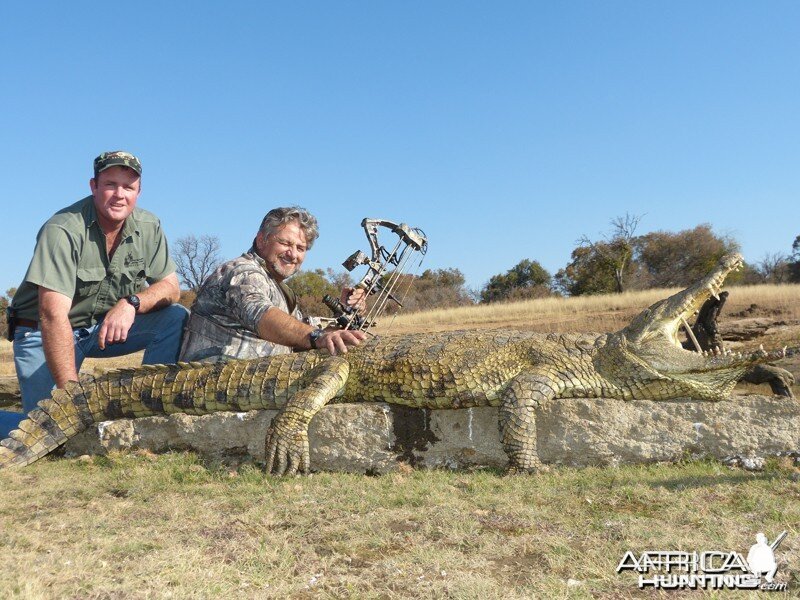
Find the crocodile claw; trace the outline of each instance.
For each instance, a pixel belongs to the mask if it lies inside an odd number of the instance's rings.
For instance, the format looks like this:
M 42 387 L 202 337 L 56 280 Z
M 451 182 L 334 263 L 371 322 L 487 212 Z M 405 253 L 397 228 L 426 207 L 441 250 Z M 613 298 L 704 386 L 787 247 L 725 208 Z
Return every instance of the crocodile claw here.
M 284 415 L 277 415 L 268 431 L 265 446 L 265 455 L 266 459 L 265 472 L 277 476 L 303 474 L 308 473 L 310 469 L 310 455 L 307 429 L 303 427 L 291 427 L 290 423 L 285 423 L 286 419 L 281 419 Z
M 537 462 L 535 465 L 525 467 L 521 466 L 508 466 L 505 472 L 505 476 L 524 475 L 530 475 L 541 474 L 550 472 L 550 468 L 546 465 Z

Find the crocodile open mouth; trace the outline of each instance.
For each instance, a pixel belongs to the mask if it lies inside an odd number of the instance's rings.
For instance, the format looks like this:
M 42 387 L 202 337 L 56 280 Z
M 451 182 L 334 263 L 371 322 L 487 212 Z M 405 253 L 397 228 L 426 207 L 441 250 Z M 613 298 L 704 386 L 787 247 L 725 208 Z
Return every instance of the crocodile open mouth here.
M 721 350 L 716 347 L 712 350 L 703 350 L 697 342 L 689 324 L 688 319 L 698 313 L 703 305 L 712 298 L 719 302 L 723 285 L 728 275 L 743 268 L 743 259 L 738 253 L 724 256 L 716 269 L 702 280 L 696 284 L 668 299 L 667 302 L 676 301 L 676 312 L 671 324 L 671 332 L 670 339 L 675 346 L 688 352 L 698 352 L 705 356 L 718 356 L 722 355 L 741 356 L 727 349 Z M 685 330 L 688 340 L 691 344 L 690 348 L 686 349 L 679 338 L 678 332 L 681 328 Z

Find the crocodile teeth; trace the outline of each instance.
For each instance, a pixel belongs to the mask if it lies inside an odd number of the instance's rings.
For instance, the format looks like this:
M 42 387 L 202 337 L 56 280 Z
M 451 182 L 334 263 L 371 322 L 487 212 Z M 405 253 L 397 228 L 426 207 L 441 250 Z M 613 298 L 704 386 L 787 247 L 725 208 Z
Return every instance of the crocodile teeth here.
M 764 351 L 764 347 L 762 343 L 761 345 L 760 343 L 759 350 L 763 352 Z
M 717 300 L 719 300 L 719 297 L 717 293 L 714 288 L 713 284 L 709 284 L 708 289 L 712 297 L 713 297 Z

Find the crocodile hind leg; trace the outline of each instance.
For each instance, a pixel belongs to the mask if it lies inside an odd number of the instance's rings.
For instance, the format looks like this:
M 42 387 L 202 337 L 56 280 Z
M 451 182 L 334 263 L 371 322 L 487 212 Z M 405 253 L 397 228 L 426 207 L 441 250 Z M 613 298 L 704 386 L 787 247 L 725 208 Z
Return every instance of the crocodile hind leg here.
M 268 431 L 265 446 L 266 465 L 265 471 L 277 475 L 307 473 L 310 467 L 310 455 L 308 437 L 308 427 L 311 420 L 318 412 L 344 388 L 349 372 L 349 365 L 343 357 L 332 356 L 325 359 L 305 374 L 299 382 L 301 389 L 289 400 L 284 408 L 273 420 Z
M 523 373 L 516 376 L 503 392 L 499 415 L 500 434 L 503 447 L 509 459 L 508 473 L 533 473 L 548 470 L 540 461 L 537 448 L 536 409 L 555 397 L 558 385 L 551 376 L 540 373 Z

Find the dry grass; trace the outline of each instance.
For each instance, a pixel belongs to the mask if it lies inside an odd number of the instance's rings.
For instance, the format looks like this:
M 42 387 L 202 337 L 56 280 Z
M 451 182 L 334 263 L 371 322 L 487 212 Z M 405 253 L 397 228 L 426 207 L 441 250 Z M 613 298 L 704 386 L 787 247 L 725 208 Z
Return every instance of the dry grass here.
M 140 365 L 144 352 L 142 351 L 126 356 L 108 359 L 96 359 L 90 358 L 85 360 L 82 366 L 82 371 L 89 373 L 98 373 L 113 369 Z M 0 376 L 15 376 L 15 370 L 13 360 L 13 351 L 11 342 L 4 340 L 0 340 Z
M 440 331 L 467 328 L 509 327 L 544 332 L 604 332 L 615 331 L 625 326 L 635 314 L 654 303 L 674 293 L 679 289 L 655 289 L 621 294 L 589 296 L 570 298 L 544 298 L 518 302 L 490 304 L 404 314 L 400 313 L 395 319 L 385 319 L 382 330 L 394 333 L 411 333 L 427 331 Z M 800 320 L 800 285 L 764 285 L 727 288 L 731 292 L 723 312 L 723 317 L 743 310 L 754 304 L 779 312 L 783 319 Z
M 375 478 L 341 474 L 319 474 L 307 479 L 272 479 L 247 466 L 237 473 L 201 462 L 190 453 L 153 457 L 141 454 L 77 460 L 45 460 L 25 470 L 0 473 L 0 583 L 7 598 L 449 598 L 675 598 L 674 593 L 639 593 L 633 573 L 615 574 L 616 567 L 626 550 L 662 549 L 747 551 L 757 530 L 772 536 L 787 528 L 790 533 L 778 551 L 780 580 L 800 585 L 800 483 L 791 461 L 772 461 L 764 472 L 754 474 L 706 462 L 613 469 L 561 469 L 538 477 L 504 477 L 494 472 L 412 472 Z M 697 590 L 690 593 L 691 598 L 724 597 Z
M 15 375 L 13 360 L 13 354 L 12 343 L 5 339 L 1 339 L 0 342 L 0 376 L 8 376 Z

